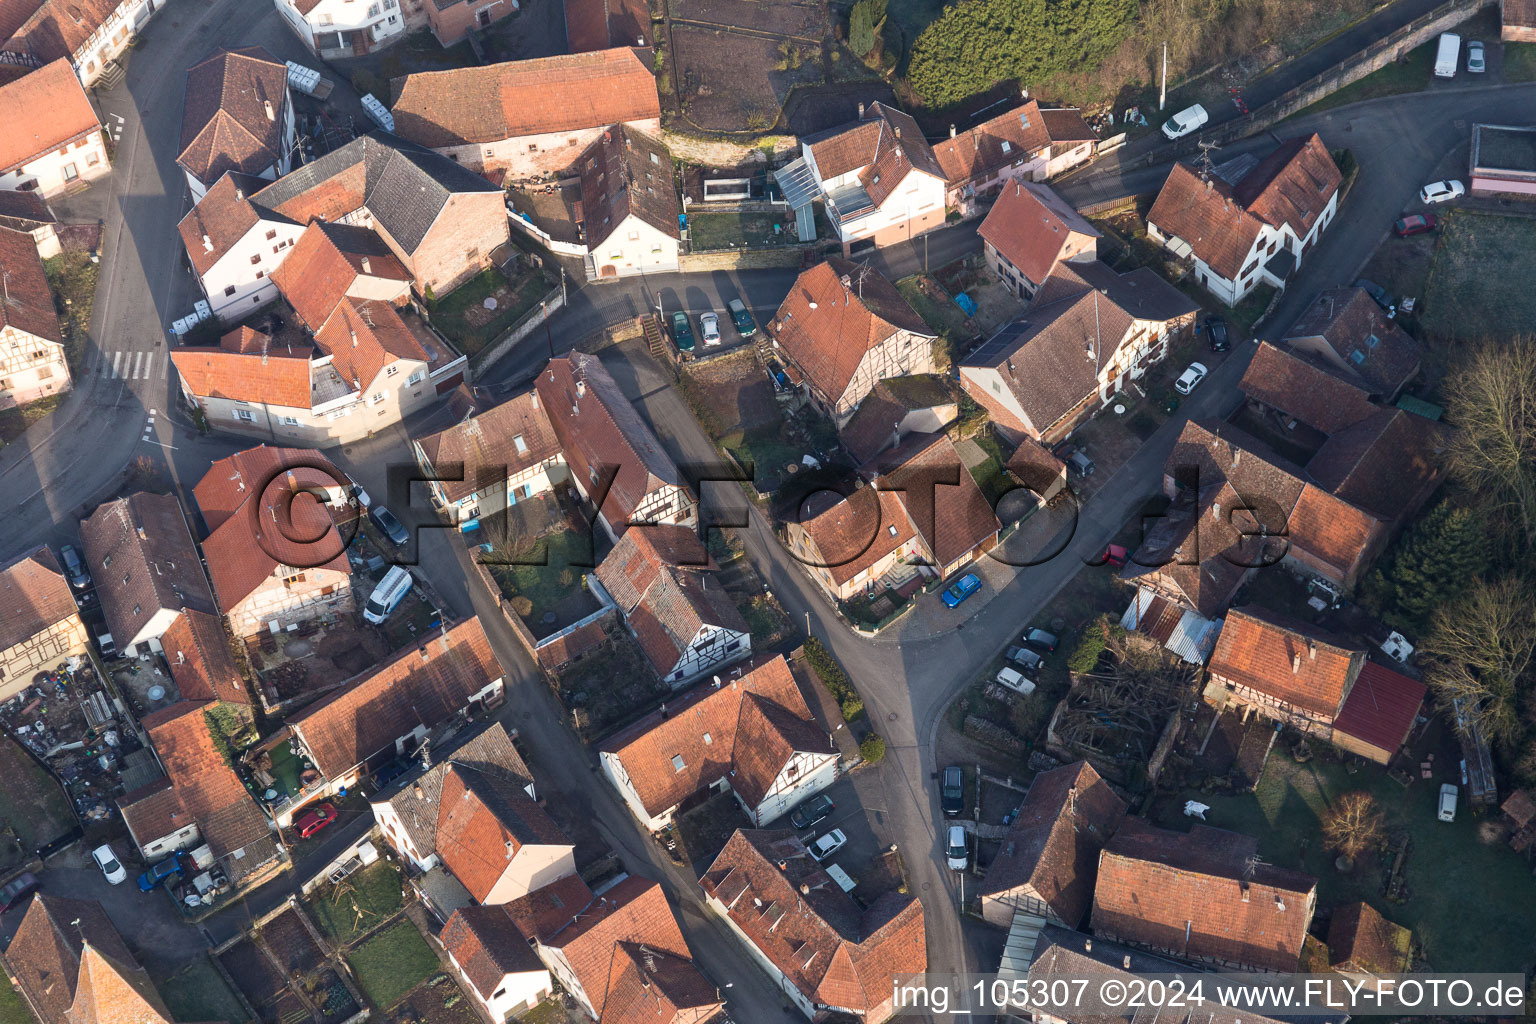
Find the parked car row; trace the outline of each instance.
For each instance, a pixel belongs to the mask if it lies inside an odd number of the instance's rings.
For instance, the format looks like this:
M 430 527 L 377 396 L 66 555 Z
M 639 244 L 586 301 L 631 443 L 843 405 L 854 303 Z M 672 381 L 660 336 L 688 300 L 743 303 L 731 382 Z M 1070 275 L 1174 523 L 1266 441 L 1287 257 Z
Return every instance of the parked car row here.
M 673 337 L 679 352 L 687 353 L 695 351 L 695 337 L 689 317 L 685 311 L 677 310 L 670 315 Z M 749 338 L 757 334 L 757 327 L 751 313 L 739 298 L 727 301 L 727 310 L 735 330 L 741 339 Z M 705 347 L 713 347 L 722 344 L 719 316 L 711 309 L 697 315 L 700 339 Z

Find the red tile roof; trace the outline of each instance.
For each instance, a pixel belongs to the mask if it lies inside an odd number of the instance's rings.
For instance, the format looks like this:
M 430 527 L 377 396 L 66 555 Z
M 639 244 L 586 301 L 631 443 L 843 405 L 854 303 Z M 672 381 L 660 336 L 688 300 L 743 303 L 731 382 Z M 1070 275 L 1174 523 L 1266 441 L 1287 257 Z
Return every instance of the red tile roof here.
M 904 329 L 918 336 L 917 345 L 936 336 L 888 280 L 873 270 L 836 257 L 801 273 L 768 326 L 784 354 L 807 377 L 813 388 L 833 404 L 845 395 L 865 354 Z
M 1264 970 L 1295 972 L 1315 904 L 1316 879 L 1254 860 L 1258 843 L 1249 837 L 1199 824 L 1186 834 L 1155 828 L 1136 818 L 1126 818 L 1101 855 L 1090 923 L 1095 934 L 1196 959 L 1210 958 Z
M 1342 375 L 1360 379 L 1362 387 L 1390 400 L 1418 373 L 1421 363 L 1419 345 L 1361 288 L 1338 288 L 1321 293 L 1288 331 L 1286 339 L 1320 338 L 1335 356 Z
M 78 611 L 71 587 L 49 547 L 40 546 L 27 554 L 19 557 L 0 569 L 0 651 L 5 651 L 67 620 L 78 621 Z
M 1361 970 L 1376 974 L 1391 974 L 1406 973 L 1410 970 L 1412 937 L 1409 929 L 1389 921 L 1366 902 L 1355 902 L 1334 910 L 1328 933 L 1330 964 L 1337 970 Z
M 816 726 L 783 657 L 777 655 L 739 678 L 731 677 L 718 688 L 703 682 L 661 711 L 647 716 L 602 743 L 599 754 L 619 762 L 648 814 L 657 817 L 701 789 L 726 778 L 748 806 L 757 806 L 796 751 L 835 754 L 830 738 Z M 677 768 L 673 758 L 680 757 L 684 766 Z
M 1320 137 L 1316 135 L 1288 140 L 1233 186 L 1213 174 L 1205 181 L 1190 164 L 1176 163 L 1146 218 L 1165 235 L 1179 237 L 1189 244 L 1195 254 L 1223 278 L 1236 280 L 1264 225 L 1278 228 L 1288 224 L 1297 237 L 1305 237 L 1339 186 L 1341 177 Z
M 644 943 L 620 942 L 614 948 L 600 1024 L 679 1024 L 709 1019 L 724 1006 L 721 991 L 688 959 L 654 951 Z
M 131 957 L 121 961 L 87 943 L 82 950 L 75 998 L 67 1017 L 71 1024 L 174 1024 L 169 1011 L 146 972 Z
M 634 128 L 619 126 L 604 133 L 582 153 L 580 163 L 582 217 L 589 251 L 597 254 L 631 214 L 672 239 L 680 238 L 679 218 L 681 207 L 674 183 L 673 163 L 669 151 L 660 143 Z
M 5 294 L 0 303 L 0 332 L 8 327 L 48 342 L 62 343 L 62 336 L 54 304 L 54 298 L 33 238 L 27 233 L 0 227 L 0 273 L 5 279 Z
M 49 1021 L 67 1022 L 67 1013 L 76 996 L 81 956 L 87 943 L 123 962 L 131 962 L 133 956 L 99 903 L 39 893 L 32 898 L 13 937 L 5 951 L 6 961 L 32 1006 L 41 1009 Z
M 404 649 L 379 668 L 355 677 L 336 691 L 287 719 L 313 757 L 317 767 L 330 778 L 337 778 L 417 727 L 432 727 L 467 705 L 469 698 L 503 675 L 479 619 L 473 616 L 422 640 L 420 647 Z
M 439 476 L 453 475 L 453 466 L 461 466 L 461 480 L 444 480 L 439 483 L 449 503 L 469 496 L 493 482 L 505 485 L 509 478 L 560 454 L 560 447 L 549 418 L 535 391 L 525 392 L 442 431 L 416 440 L 416 444 Z
M 350 574 L 345 541 L 337 525 L 355 519 L 359 511 L 345 491 L 345 476 L 316 450 L 273 448 L 262 445 L 215 463 L 193 491 L 212 531 L 203 543 L 204 557 L 222 608 L 229 611 L 275 577 L 279 569 L 322 570 Z
M 611 965 L 616 945 L 625 942 L 640 943 L 661 953 L 691 960 L 691 954 L 659 883 L 638 876 L 631 876 L 595 898 L 584 908 L 571 906 L 567 922 L 540 941 L 547 947 L 561 951 L 600 1020 L 604 1013 Z
M 1403 745 L 1422 706 L 1427 690 L 1423 684 L 1375 662 L 1367 661 L 1334 722 L 1334 731 L 1354 737 L 1391 754 Z
M 860 183 L 876 206 L 880 206 L 912 172 L 926 173 L 942 181 L 946 180 L 945 172 L 915 121 L 907 114 L 880 102 L 871 103 L 859 121 L 807 139 L 821 180 L 825 181 L 857 169 Z
M 213 613 L 217 611 L 203 566 L 176 496 L 139 492 L 98 507 L 81 525 L 84 553 L 108 624 L 120 644 L 138 635 L 159 608 L 177 611 L 187 608 Z
M 1270 696 L 1280 703 L 1330 718 L 1338 714 L 1345 697 L 1365 664 L 1365 649 L 1349 645 L 1311 627 L 1254 605 L 1230 609 L 1208 666 L 1212 675 Z
M 1384 520 L 1407 518 L 1444 472 L 1438 453 L 1444 446 L 1443 428 L 1426 418 L 1394 408 L 1377 409 L 1371 416 L 1332 434 L 1306 465 L 1313 479 L 1340 500 L 1362 508 Z
M 357 392 L 367 388 L 387 365 L 404 360 L 428 363 L 433 360 L 429 352 L 390 303 L 345 298 L 335 307 L 335 311 L 315 335 L 316 347 L 332 356 L 332 366 Z
M 612 478 L 599 507 L 615 531 L 623 531 L 647 494 L 666 486 L 687 488 L 683 477 L 648 425 L 644 422 L 602 363 L 596 357 L 576 352 L 549 362 L 535 384 L 572 473 L 591 494 Z
M 1071 234 L 1085 235 L 1094 240 L 1103 235 L 1046 185 L 1015 180 L 1006 186 L 978 229 L 978 234 L 1036 285 L 1044 281 L 1062 255 Z M 1085 250 L 1089 259 L 1097 254 L 1096 243 Z
M 643 525 L 627 530 L 596 571 L 597 577 L 619 605 L 654 670 L 662 677 L 669 676 L 700 631 L 708 625 L 747 635 L 750 630 L 726 590 L 708 569 L 714 568 L 696 534 L 684 527 Z
M 863 910 L 812 860 L 801 838 L 789 830 L 738 830 L 699 880 L 704 893 L 723 904 L 732 921 L 801 993 L 813 1002 L 839 1007 L 858 1013 L 875 1010 L 890 999 L 894 974 L 925 972 L 927 964 L 922 905 L 914 896 L 891 891 Z
M 82 49 L 91 38 L 103 29 L 108 19 L 122 8 L 124 0 L 42 0 L 13 35 L 9 48 L 23 50 L 45 62 L 70 57 Z
M 949 566 L 973 549 L 996 539 L 1001 524 L 991 504 L 945 434 L 913 434 L 894 451 L 879 458 L 880 473 L 873 486 L 896 491 L 907 515 L 939 567 Z
M 137 842 L 142 847 L 194 822 L 215 856 L 221 858 L 271 837 L 270 827 L 237 775 L 228 767 L 216 749 L 204 714 L 215 702 L 184 700 L 146 716 L 142 722 L 160 762 L 164 765 L 177 806 L 168 821 L 158 817 L 165 800 L 153 797 L 154 814 L 146 816 L 134 813 L 134 806 L 124 798 L 122 809 Z
M 310 409 L 312 402 L 310 359 L 316 353 L 311 345 L 284 345 L 260 354 L 248 354 L 219 347 L 197 346 L 181 346 L 172 350 L 170 356 L 185 387 L 195 396 L 226 399 L 293 409 Z
M 178 163 L 206 185 L 230 170 L 255 175 L 276 166 L 284 155 L 283 123 L 288 92 L 286 67 L 261 46 L 221 49 L 187 70 L 185 98 Z
M 544 942 L 571 921 L 573 916 L 582 912 L 594 899 L 593 893 L 579 875 L 567 875 L 541 888 L 502 906 L 526 940 Z
M 573 54 L 609 48 L 613 46 L 648 45 L 654 40 L 649 11 L 641 0 L 568 0 L 564 7 L 568 45 Z
M 1260 341 L 1238 387 L 1251 400 L 1262 403 L 1326 434 L 1342 429 L 1368 417 L 1379 408 L 1370 401 L 1371 393 L 1363 380 L 1351 380 L 1302 353 L 1283 349 L 1267 341 Z
M 1034 897 L 1044 901 L 1058 919 L 1075 928 L 1090 907 L 1100 850 L 1119 827 L 1128 806 L 1087 762 L 1078 762 L 1036 775 L 998 854 L 990 864 L 979 891 L 982 897 L 993 896 L 1028 885 Z
M 1011 108 L 973 128 L 934 145 L 933 152 L 951 187 L 978 178 L 988 176 L 1003 168 L 1031 158 L 1051 144 L 1050 134 L 1036 100 L 1029 100 L 1019 106 Z
M 507 62 L 479 67 L 419 73 L 392 80 L 393 112 L 398 133 L 410 141 L 433 148 L 492 142 L 534 135 L 582 130 L 660 118 L 660 106 L 650 50 L 620 45 L 615 48 Z
M 249 706 L 251 699 L 230 648 L 230 639 L 219 616 L 189 609 L 181 613 L 159 640 L 181 698 L 188 701 L 225 701 Z
M 1505 26 L 1523 28 L 1536 28 L 1536 0 L 1501 0 L 1500 8 L 1501 18 L 1501 24 Z
M 265 182 L 244 174 L 228 173 L 219 178 L 178 224 L 178 230 L 189 259 L 200 276 L 206 274 L 261 220 L 260 213 L 248 198 Z
M 60 58 L 13 81 L 0 85 L 0 110 L 6 111 L 7 128 L 0 136 L 0 174 L 8 173 L 87 133 L 101 130 L 96 115 L 69 61 L 59 54 Z
M 444 864 L 478 902 L 485 902 L 524 846 L 571 846 L 570 841 L 544 810 L 525 793 L 517 780 L 502 773 L 486 772 L 469 765 L 453 763 L 448 766 L 442 780 L 437 827 L 436 849 Z
M 866 486 L 843 499 L 834 501 L 835 494 L 828 492 L 812 496 L 801 511 L 799 522 L 817 550 L 802 553 L 804 564 L 813 569 L 825 568 L 835 584 L 842 585 L 915 539 L 917 532 L 897 493 Z
M 508 975 L 538 973 L 547 975 L 547 971 L 502 905 L 488 906 L 471 905 L 456 910 L 444 926 L 440 939 L 481 999 L 488 1001 Z

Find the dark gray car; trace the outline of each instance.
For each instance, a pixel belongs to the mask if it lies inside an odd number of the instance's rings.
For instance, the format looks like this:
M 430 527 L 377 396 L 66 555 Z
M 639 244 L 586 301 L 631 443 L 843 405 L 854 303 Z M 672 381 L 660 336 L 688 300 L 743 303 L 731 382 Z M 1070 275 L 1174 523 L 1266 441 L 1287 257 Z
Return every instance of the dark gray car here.
M 380 530 L 397 546 L 405 546 L 409 540 L 409 534 L 398 519 L 385 506 L 379 505 L 371 509 L 369 513 Z
M 815 825 L 827 817 L 835 807 L 835 803 L 830 796 L 823 793 L 809 798 L 796 807 L 790 816 L 791 825 L 797 829 L 806 829 Z

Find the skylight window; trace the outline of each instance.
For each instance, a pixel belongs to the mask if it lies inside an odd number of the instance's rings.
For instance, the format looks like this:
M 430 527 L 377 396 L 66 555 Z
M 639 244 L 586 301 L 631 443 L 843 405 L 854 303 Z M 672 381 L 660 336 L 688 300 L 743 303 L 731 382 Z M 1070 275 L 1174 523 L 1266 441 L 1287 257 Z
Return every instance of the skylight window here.
M 679 754 L 677 755 L 672 755 L 671 762 L 675 772 L 681 772 L 685 767 L 685 763 L 683 757 Z
M 1364 352 L 1358 349 L 1353 349 L 1350 354 L 1350 358 L 1355 364 L 1360 365 L 1364 363 L 1366 357 Z

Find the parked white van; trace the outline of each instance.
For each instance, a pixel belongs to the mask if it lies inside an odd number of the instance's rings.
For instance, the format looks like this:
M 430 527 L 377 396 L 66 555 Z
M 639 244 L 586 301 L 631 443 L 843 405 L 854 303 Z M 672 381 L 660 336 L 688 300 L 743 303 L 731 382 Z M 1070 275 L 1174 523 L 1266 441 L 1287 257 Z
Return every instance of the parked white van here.
M 1442 34 L 1439 39 L 1434 71 L 1436 77 L 1451 78 L 1455 76 L 1459 66 L 1461 40 L 1459 35 L 1447 32 Z
M 413 578 L 407 570 L 399 566 L 393 566 L 386 574 L 373 591 L 366 604 L 364 611 L 365 620 L 374 624 L 382 624 L 413 586 Z

